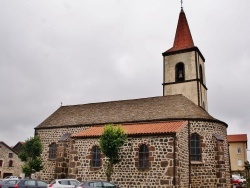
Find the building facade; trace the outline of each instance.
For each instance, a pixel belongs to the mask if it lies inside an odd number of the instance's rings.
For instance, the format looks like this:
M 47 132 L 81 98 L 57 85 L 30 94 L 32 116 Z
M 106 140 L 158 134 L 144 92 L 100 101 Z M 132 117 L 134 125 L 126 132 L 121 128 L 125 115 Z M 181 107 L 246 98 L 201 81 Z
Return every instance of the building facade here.
M 2 179 L 7 176 L 15 176 L 20 177 L 21 173 L 21 167 L 22 163 L 20 159 L 18 158 L 18 154 L 10 147 L 8 145 L 1 141 L 0 144 L 0 179 Z
M 81 181 L 92 179 L 105 179 L 105 156 L 101 153 L 98 140 L 103 130 L 104 125 L 108 124 L 121 125 L 128 137 L 127 141 L 121 150 L 122 161 L 115 167 L 112 181 L 124 187 L 144 188 L 143 187 L 161 188 L 201 187 L 205 188 L 230 187 L 230 167 L 227 134 L 227 124 L 211 116 L 207 111 L 208 107 L 207 100 L 207 89 L 205 79 L 205 60 L 198 48 L 194 45 L 192 37 L 184 11 L 181 8 L 173 47 L 163 53 L 164 60 L 163 81 L 163 96 L 146 98 L 67 106 L 62 106 L 35 128 L 35 134 L 40 137 L 43 145 L 42 159 L 44 163 L 44 168 L 38 175 L 42 180 L 49 181 L 55 178 L 75 178 Z
M 237 134 L 233 135 L 228 135 L 229 150 L 230 154 L 231 172 L 233 174 L 238 174 L 245 175 L 245 169 L 244 165 L 247 160 L 247 134 Z

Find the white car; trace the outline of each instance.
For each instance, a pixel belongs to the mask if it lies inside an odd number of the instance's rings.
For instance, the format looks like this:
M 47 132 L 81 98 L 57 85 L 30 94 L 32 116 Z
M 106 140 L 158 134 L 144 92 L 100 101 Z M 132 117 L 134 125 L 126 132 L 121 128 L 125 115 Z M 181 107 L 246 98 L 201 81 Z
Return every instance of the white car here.
M 246 183 L 246 179 L 242 177 L 239 175 L 232 175 L 232 179 L 237 180 L 238 180 L 239 184 L 241 185 Z
M 48 183 L 48 188 L 74 188 L 78 186 L 81 182 L 77 181 L 79 180 L 73 179 L 56 179 L 52 181 L 51 181 L 49 185 Z
M 17 180 L 20 179 L 16 176 L 7 176 L 2 180 Z

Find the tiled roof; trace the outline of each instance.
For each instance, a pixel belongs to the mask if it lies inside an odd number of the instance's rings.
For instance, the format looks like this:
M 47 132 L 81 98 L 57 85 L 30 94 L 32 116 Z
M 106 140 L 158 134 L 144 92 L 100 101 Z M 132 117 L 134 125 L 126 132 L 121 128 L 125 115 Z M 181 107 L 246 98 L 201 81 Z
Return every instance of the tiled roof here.
M 160 121 L 198 119 L 206 120 L 219 121 L 212 117 L 204 110 L 182 95 L 170 95 L 166 96 L 127 100 L 116 101 L 86 104 L 78 105 L 66 106 L 62 106 L 58 109 L 38 126 L 34 129 L 46 128 L 63 127 L 83 125 L 101 125 L 110 123 L 117 124 L 142 122 L 155 121 Z
M 3 145 L 10 150 L 16 154 L 17 154 L 15 150 L 13 150 L 13 148 L 7 145 L 5 142 L 1 141 L 0 140 L 0 145 Z
M 143 124 L 138 124 L 122 125 L 122 127 L 124 130 L 125 134 L 130 135 L 144 135 L 155 134 L 174 133 L 179 132 L 184 126 L 188 124 L 188 122 L 186 121 L 174 121 L 172 122 L 153 123 Z M 104 127 L 102 126 L 103 127 L 98 126 L 100 127 L 93 127 L 72 135 L 72 137 L 100 137 L 103 132 Z
M 234 142 L 247 142 L 247 134 L 236 134 L 234 135 L 227 135 L 228 142 L 230 143 L 231 141 L 231 143 Z
M 182 8 L 181 11 L 179 15 L 179 18 L 176 31 L 173 47 L 168 50 L 167 52 L 177 51 L 180 50 L 194 47 L 194 43 L 192 37 L 189 27 L 186 17 L 185 13 L 184 12 Z

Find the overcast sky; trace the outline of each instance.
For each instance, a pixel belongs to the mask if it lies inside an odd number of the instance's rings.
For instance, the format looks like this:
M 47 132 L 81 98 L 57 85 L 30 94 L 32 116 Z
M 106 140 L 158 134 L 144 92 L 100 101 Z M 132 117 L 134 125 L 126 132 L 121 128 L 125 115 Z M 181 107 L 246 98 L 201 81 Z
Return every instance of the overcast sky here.
M 11 146 L 15 145 L 19 141 L 23 141 L 34 135 L 34 128 L 38 125 L 61 105 L 70 105 L 97 102 L 140 98 L 158 96 L 162 96 L 163 68 L 163 60 L 162 53 L 172 47 L 180 9 L 180 0 L 52 0 L 0 0 L 0 79 L 1 83 L 0 114 L 0 140 Z M 250 139 L 250 73 L 250 25 L 249 16 L 250 0 L 244 0 L 194 0 L 190 1 L 184 0 L 183 5 L 195 45 L 200 49 L 206 60 L 205 64 L 206 68 L 205 72 L 208 91 L 208 108 L 210 114 L 228 124 L 228 134 L 247 134 Z

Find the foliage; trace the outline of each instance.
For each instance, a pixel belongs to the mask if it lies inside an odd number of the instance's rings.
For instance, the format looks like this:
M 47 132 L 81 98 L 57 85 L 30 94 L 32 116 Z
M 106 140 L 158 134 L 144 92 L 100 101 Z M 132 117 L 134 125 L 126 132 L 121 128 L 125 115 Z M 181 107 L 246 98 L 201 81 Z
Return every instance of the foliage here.
M 18 156 L 24 163 L 24 165 L 22 165 L 22 170 L 24 174 L 30 177 L 32 173 L 37 172 L 43 169 L 41 158 L 40 156 L 42 152 L 42 145 L 39 137 L 37 136 L 33 137 L 32 137 L 26 140 Z
M 123 129 L 122 129 L 120 125 L 115 126 L 111 124 L 107 124 L 109 125 L 105 125 L 104 130 L 99 140 L 99 145 L 100 143 L 101 150 L 105 155 L 108 159 L 106 163 L 106 171 L 107 181 L 109 181 L 111 180 L 111 176 L 113 173 L 113 166 L 118 163 L 120 162 L 120 157 L 119 153 L 120 149 L 125 142 L 127 137 L 126 136 Z
M 246 177 L 246 186 L 249 187 L 250 187 L 250 165 L 249 161 L 246 161 L 244 167 L 245 165 Z

